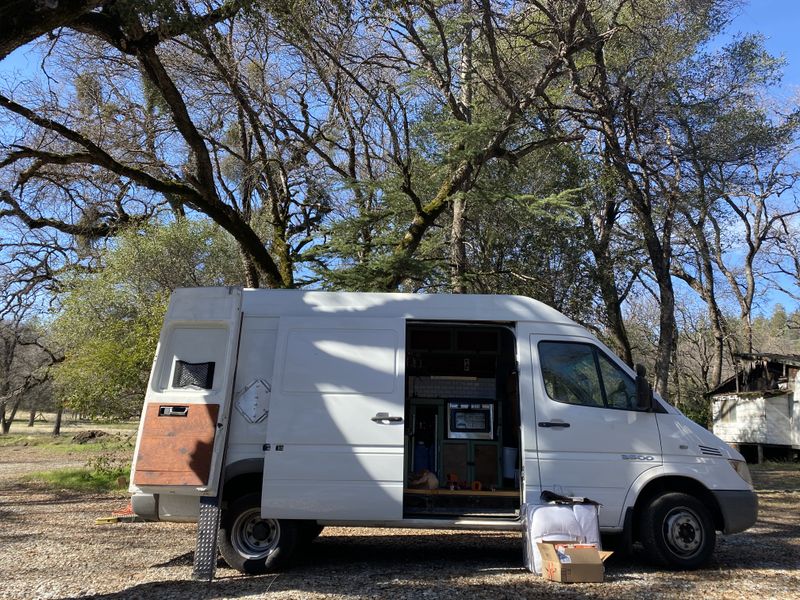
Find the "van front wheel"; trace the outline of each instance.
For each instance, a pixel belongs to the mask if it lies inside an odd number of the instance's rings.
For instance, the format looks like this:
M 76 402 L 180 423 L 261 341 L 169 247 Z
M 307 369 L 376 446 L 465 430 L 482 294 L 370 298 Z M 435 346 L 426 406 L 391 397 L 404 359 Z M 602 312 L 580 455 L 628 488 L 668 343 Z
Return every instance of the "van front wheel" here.
M 672 569 L 690 570 L 698 568 L 707 563 L 715 548 L 716 534 L 711 516 L 705 506 L 698 499 L 683 493 L 674 492 L 655 497 L 642 513 L 640 524 L 640 538 L 649 556 L 654 562 Z
M 243 496 L 232 502 L 227 510 L 223 513 L 219 539 L 219 546 L 221 554 L 230 567 L 247 574 L 260 574 L 285 568 L 289 564 L 298 542 L 298 527 L 296 521 L 277 519 L 262 519 L 260 513 L 260 494 L 252 493 Z

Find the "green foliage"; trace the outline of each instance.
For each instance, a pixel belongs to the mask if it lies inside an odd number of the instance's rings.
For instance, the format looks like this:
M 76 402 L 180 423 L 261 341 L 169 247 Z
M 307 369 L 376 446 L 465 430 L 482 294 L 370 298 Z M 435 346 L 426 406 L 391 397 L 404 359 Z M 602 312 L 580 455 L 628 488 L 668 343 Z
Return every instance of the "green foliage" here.
M 130 471 L 130 465 L 112 469 L 96 470 L 91 467 L 60 469 L 36 472 L 27 475 L 23 480 L 54 490 L 65 490 L 79 492 L 103 492 L 120 490 L 119 478 L 128 478 Z
M 686 416 L 701 426 L 708 428 L 711 422 L 711 402 L 703 396 L 704 390 L 698 389 L 691 389 L 689 390 L 680 390 L 686 398 L 679 408 Z
M 781 354 L 800 354 L 800 330 L 796 325 L 800 318 L 800 310 L 795 310 L 789 314 L 782 304 L 776 304 L 771 315 L 760 315 L 753 319 L 753 343 L 755 352 L 771 352 Z
M 66 358 L 55 373 L 56 392 L 65 405 L 85 416 L 115 418 L 126 418 L 137 413 L 140 408 L 151 363 L 171 291 L 178 287 L 233 284 L 242 282 L 235 246 L 224 232 L 206 223 L 183 219 L 168 225 L 153 225 L 123 234 L 112 249 L 102 256 L 100 269 L 94 272 L 76 274 L 62 298 L 62 311 L 53 323 L 53 337 L 64 350 Z
M 123 450 L 127 453 L 132 450 L 132 445 L 129 439 L 117 436 L 110 436 L 110 439 L 102 438 L 97 443 L 79 443 L 74 441 L 68 436 L 53 436 L 49 430 L 36 434 L 10 434 L 0 437 L 0 448 L 9 447 L 23 447 L 40 449 L 50 455 L 96 454 L 100 451 L 107 452 L 118 450 Z M 114 423 L 116 428 L 120 423 Z
M 20 435 L 12 436 L 2 439 L 2 446 L 21 446 L 33 447 L 51 456 L 53 453 L 74 455 L 79 454 L 88 455 L 84 467 L 61 469 L 32 473 L 26 476 L 25 480 L 50 489 L 83 492 L 97 492 L 118 490 L 125 487 L 130 474 L 130 457 L 133 447 L 132 437 L 117 435 L 102 436 L 88 443 L 79 443 L 67 438 L 54 438 L 49 435 L 42 434 L 24 436 Z
M 67 358 L 56 372 L 57 392 L 66 406 L 87 416 L 118 417 L 127 418 L 136 413 L 143 396 L 147 373 L 158 338 L 161 322 L 166 309 L 166 302 L 164 296 L 153 299 L 158 303 L 151 306 L 137 307 L 135 313 L 119 318 L 107 314 L 95 322 L 96 330 L 87 333 L 80 343 L 71 331 L 74 347 L 67 354 Z M 73 320 L 75 309 L 67 308 L 63 318 L 72 322 L 57 322 L 58 332 L 63 331 L 77 321 L 75 329 L 84 329 L 84 314 Z M 79 293 L 86 294 L 89 290 L 81 289 Z

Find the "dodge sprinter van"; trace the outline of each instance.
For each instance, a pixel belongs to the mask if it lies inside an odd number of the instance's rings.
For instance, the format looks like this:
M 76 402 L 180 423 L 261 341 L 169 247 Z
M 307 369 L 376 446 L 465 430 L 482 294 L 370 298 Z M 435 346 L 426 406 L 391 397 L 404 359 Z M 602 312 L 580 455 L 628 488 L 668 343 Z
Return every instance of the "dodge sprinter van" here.
M 647 382 L 584 328 L 541 302 L 518 296 L 347 293 L 219 288 L 178 289 L 171 298 L 148 384 L 135 451 L 130 489 L 135 513 L 148 520 L 200 522 L 198 546 L 211 535 L 214 561 L 217 543 L 226 562 L 245 573 L 258 573 L 284 566 L 327 525 L 457 529 L 520 530 L 520 505 L 538 501 L 542 490 L 599 501 L 601 531 L 640 541 L 654 561 L 672 568 L 697 568 L 713 553 L 717 531 L 733 534 L 754 525 L 758 503 L 743 456 L 652 393 Z M 204 511 L 217 516 L 204 523 Z

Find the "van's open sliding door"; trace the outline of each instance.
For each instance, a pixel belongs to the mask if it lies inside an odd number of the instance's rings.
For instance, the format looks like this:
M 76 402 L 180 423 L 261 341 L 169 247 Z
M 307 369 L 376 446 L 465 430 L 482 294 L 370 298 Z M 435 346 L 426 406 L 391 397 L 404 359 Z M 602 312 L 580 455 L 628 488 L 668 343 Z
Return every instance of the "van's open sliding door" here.
M 337 318 L 280 318 L 275 369 L 267 429 L 262 506 L 262 516 L 276 518 L 342 520 L 402 520 L 404 461 L 405 320 L 401 319 L 381 319 L 365 317 Z

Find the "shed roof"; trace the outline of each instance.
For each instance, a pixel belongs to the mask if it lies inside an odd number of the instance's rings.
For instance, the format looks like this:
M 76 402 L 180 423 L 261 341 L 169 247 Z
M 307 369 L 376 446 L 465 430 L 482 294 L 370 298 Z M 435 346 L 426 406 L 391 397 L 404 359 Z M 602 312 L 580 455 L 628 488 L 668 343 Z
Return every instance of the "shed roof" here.
M 751 395 L 758 390 L 766 395 L 778 393 L 785 393 L 785 390 L 773 389 L 765 389 L 753 390 L 746 388 L 737 393 L 736 379 L 741 377 L 743 373 L 748 377 L 756 365 L 764 365 L 765 372 L 770 365 L 776 366 L 781 365 L 791 366 L 800 368 L 800 355 L 771 353 L 760 353 L 752 352 L 750 353 L 735 353 L 734 357 L 741 359 L 745 362 L 744 368 L 739 368 L 735 374 L 723 381 L 717 386 L 705 394 L 706 397 L 712 397 L 717 395 L 742 393 L 743 394 Z
M 734 353 L 735 357 L 743 358 L 749 360 L 763 360 L 765 359 L 771 362 L 775 362 L 781 364 L 786 364 L 792 366 L 800 367 L 800 355 L 792 354 L 764 353 Z

